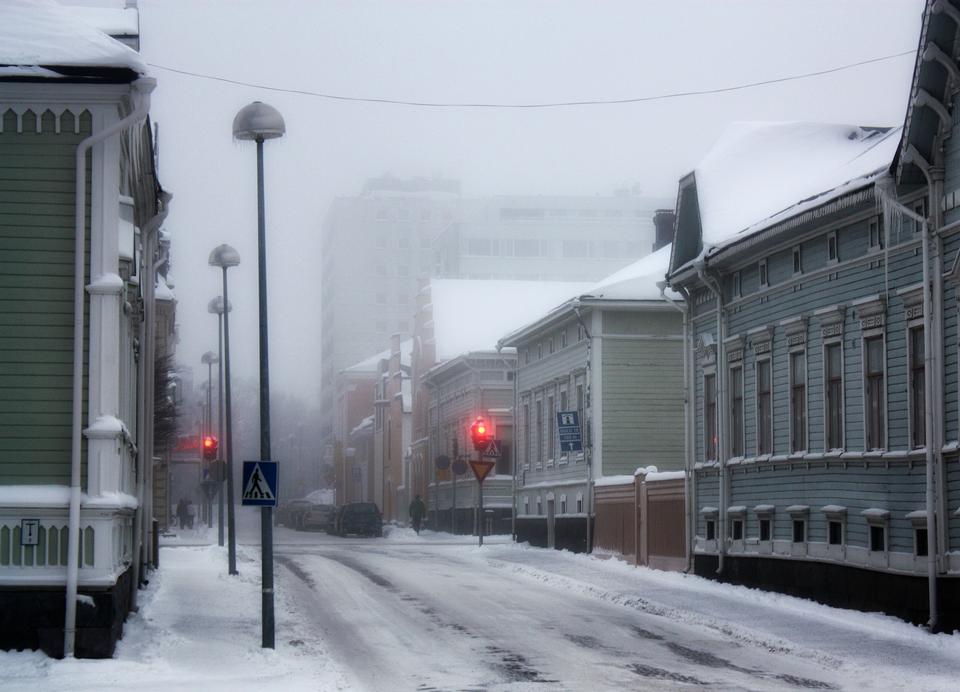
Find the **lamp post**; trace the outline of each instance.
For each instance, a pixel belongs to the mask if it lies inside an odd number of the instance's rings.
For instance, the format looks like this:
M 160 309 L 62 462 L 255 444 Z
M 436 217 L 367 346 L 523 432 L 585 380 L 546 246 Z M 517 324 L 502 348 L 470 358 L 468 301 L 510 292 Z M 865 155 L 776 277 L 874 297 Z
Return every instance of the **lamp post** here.
M 224 428 L 223 389 L 224 376 L 223 367 L 223 315 L 225 310 L 229 310 L 230 306 L 225 306 L 223 296 L 217 296 L 208 303 L 208 312 L 218 315 L 218 360 L 219 366 L 218 378 L 217 437 L 222 441 Z M 223 473 L 224 465 L 220 457 L 218 446 L 217 473 L 214 479 L 218 484 L 217 488 L 218 504 L 218 545 L 222 547 L 224 543 L 224 518 Z
M 213 435 L 214 429 L 212 411 L 212 365 L 219 362 L 218 356 L 211 351 L 206 351 L 201 358 L 201 362 L 208 365 L 208 385 L 207 390 L 205 435 Z M 204 492 L 206 500 L 206 515 L 208 527 L 212 527 L 212 515 L 211 498 L 207 491 L 206 485 L 204 485 Z M 201 474 L 204 481 L 212 480 L 209 475 Z
M 236 566 L 236 546 L 234 500 L 234 485 L 232 439 L 232 410 L 229 335 L 229 314 L 232 308 L 228 298 L 227 269 L 239 265 L 240 257 L 236 250 L 228 245 L 222 244 L 212 250 L 208 261 L 209 265 L 221 268 L 222 272 L 223 301 L 227 308 L 222 314 L 224 357 L 224 385 L 225 407 L 224 423 L 227 494 L 227 516 L 228 570 L 230 575 L 238 574 Z
M 271 460 L 270 439 L 269 373 L 265 231 L 263 143 L 266 139 L 281 138 L 285 132 L 285 123 L 279 112 L 269 105 L 256 101 L 239 110 L 233 121 L 233 138 L 240 140 L 254 140 L 257 147 L 258 242 L 260 409 L 260 460 Z M 275 648 L 273 578 L 272 507 L 264 505 L 261 510 L 262 576 L 262 648 Z

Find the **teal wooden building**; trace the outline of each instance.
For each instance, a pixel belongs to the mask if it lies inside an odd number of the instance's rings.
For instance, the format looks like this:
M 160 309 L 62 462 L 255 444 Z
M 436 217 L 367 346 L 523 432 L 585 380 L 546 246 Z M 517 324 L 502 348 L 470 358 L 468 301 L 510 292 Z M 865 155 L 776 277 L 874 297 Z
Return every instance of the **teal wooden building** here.
M 733 125 L 694 170 L 680 181 L 677 206 L 678 223 L 668 282 L 685 297 L 690 414 L 687 422 L 695 571 L 702 575 L 796 594 L 837 605 L 890 612 L 937 629 L 960 625 L 960 396 L 958 389 L 958 283 L 960 274 L 960 169 L 957 97 L 960 81 L 956 52 L 960 13 L 951 1 L 938 0 L 927 3 L 913 82 L 904 126 L 887 128 L 795 123 Z
M 0 648 L 41 648 L 53 655 L 110 656 L 135 596 L 141 561 L 136 556 L 148 554 L 151 479 L 152 364 L 155 330 L 154 271 L 162 262 L 159 228 L 166 196 L 157 184 L 148 112 L 153 82 L 135 51 L 77 19 L 58 4 L 14 1 L 0 4 L 0 489 Z

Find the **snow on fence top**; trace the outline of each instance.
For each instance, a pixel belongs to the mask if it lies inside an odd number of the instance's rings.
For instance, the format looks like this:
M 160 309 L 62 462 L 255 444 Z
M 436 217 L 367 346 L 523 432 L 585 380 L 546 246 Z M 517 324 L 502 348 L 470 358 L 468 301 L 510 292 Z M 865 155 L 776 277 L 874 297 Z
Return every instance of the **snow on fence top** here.
M 60 66 L 106 68 L 127 68 L 141 75 L 147 75 L 146 65 L 137 52 L 90 25 L 69 10 L 50 0 L 3 0 L 0 4 L 0 64 L 12 66 Z
M 705 252 L 831 200 L 868 183 L 889 169 L 899 145 L 901 128 L 874 128 L 851 125 L 798 122 L 765 123 L 761 122 L 731 123 L 694 171 L 701 218 L 703 247 Z

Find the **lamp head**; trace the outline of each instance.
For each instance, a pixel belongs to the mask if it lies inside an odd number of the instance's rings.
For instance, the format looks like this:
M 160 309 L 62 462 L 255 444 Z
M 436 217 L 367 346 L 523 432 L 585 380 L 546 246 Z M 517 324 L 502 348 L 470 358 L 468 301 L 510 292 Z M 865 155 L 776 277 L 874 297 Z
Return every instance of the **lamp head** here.
M 285 133 L 285 123 L 279 112 L 274 108 L 260 101 L 256 101 L 241 109 L 237 114 L 233 122 L 233 135 L 235 139 L 244 140 L 263 140 L 282 137 Z
M 202 355 L 201 359 L 201 363 L 210 365 L 219 362 L 219 358 L 212 351 L 208 351 Z
M 212 314 L 222 315 L 224 312 L 224 302 L 222 296 L 217 296 L 208 302 L 208 312 Z M 227 311 L 232 311 L 232 304 L 227 304 Z
M 225 268 L 236 266 L 240 264 L 240 257 L 237 251 L 231 245 L 223 244 L 214 248 L 209 255 L 208 264 L 214 266 Z

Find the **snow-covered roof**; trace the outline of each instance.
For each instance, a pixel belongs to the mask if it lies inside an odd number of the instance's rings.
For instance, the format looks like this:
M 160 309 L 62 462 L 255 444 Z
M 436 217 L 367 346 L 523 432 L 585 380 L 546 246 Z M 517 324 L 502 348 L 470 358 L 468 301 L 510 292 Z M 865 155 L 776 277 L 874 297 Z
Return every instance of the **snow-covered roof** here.
M 591 287 L 589 283 L 542 281 L 433 279 L 430 284 L 437 361 L 444 361 L 470 352 L 495 350 L 500 337 L 536 319 L 572 296 L 581 294 Z
M 613 300 L 662 300 L 658 283 L 665 280 L 671 255 L 671 246 L 667 245 L 608 276 L 587 290 L 584 294 L 592 297 Z M 680 295 L 668 289 L 667 293 L 678 300 Z
M 377 374 L 380 360 L 389 359 L 391 354 L 391 349 L 389 348 L 340 371 L 344 373 L 367 374 Z M 408 339 L 401 342 L 400 347 L 401 365 L 410 365 L 412 356 L 413 339 Z
M 870 182 L 888 169 L 894 158 L 899 142 L 901 128 L 867 128 L 853 125 L 800 122 L 740 122 L 729 125 L 694 171 L 704 252 L 773 224 L 778 221 L 829 201 Z
M 165 279 L 162 275 L 158 275 L 157 278 L 155 294 L 154 299 L 164 301 L 173 301 L 176 299 L 174 293 L 170 288 Z
M 50 0 L 3 0 L 0 4 L 0 64 L 12 66 L 41 67 L 56 67 L 127 68 L 140 75 L 147 75 L 146 65 L 137 52 L 99 30 L 68 9 Z M 34 71 L 34 76 L 47 76 L 42 73 Z

